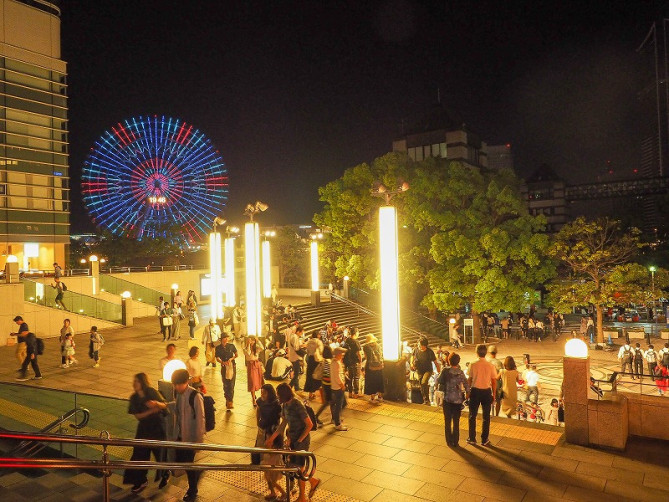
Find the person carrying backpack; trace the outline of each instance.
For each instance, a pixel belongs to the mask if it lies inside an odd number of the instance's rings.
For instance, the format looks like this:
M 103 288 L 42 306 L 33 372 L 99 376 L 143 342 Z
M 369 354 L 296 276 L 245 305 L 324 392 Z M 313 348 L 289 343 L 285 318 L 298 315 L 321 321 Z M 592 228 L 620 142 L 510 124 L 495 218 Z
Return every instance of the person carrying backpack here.
M 657 354 L 654 349 L 654 347 L 651 343 L 648 348 L 644 354 L 644 358 L 647 364 L 648 372 L 649 375 L 654 375 L 655 369 L 657 365 L 657 358 L 658 360 Z
M 625 373 L 626 372 L 632 373 L 632 364 L 633 356 L 632 349 L 629 343 L 625 343 L 620 349 L 618 355 L 618 359 L 621 364 L 621 372 Z M 632 374 L 632 379 L 635 379 L 633 375 Z
M 19 376 L 15 379 L 18 381 L 26 381 L 30 379 L 27 376 L 27 368 L 30 363 L 35 374 L 35 376 L 31 379 L 35 380 L 39 380 L 43 378 L 39 368 L 37 357 L 39 354 L 37 338 L 34 333 L 28 332 L 23 338 L 26 345 L 27 353 L 19 371 Z
M 643 371 L 644 353 L 640 347 L 640 343 L 636 342 L 633 354 L 633 361 L 634 373 L 641 381 L 643 376 Z
M 91 326 L 89 344 L 89 357 L 94 360 L 94 368 L 99 368 L 99 359 L 100 361 L 99 352 L 100 348 L 104 345 L 105 341 L 101 334 L 97 332 L 97 326 Z
M 68 290 L 66 286 L 59 278 L 55 278 L 55 283 L 51 284 L 51 287 L 57 290 L 56 296 L 54 302 L 55 300 L 56 305 L 66 311 L 68 310 L 63 302 L 64 292 Z

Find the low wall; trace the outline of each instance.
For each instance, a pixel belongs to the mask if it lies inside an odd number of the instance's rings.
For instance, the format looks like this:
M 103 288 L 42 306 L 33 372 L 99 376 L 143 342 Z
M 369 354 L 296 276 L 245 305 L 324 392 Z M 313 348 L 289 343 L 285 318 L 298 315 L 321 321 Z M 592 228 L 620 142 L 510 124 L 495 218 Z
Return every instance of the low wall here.
M 201 297 L 200 276 L 209 272 L 209 270 L 199 269 L 195 270 L 166 271 L 114 273 L 109 275 L 168 294 L 170 293 L 172 284 L 177 284 L 185 301 L 188 290 L 194 290 L 199 300 Z
M 629 434 L 641 437 L 669 440 L 669 427 L 667 427 L 667 417 L 669 417 L 669 400 L 661 396 L 653 396 L 633 394 L 626 394 L 628 402 L 628 412 Z

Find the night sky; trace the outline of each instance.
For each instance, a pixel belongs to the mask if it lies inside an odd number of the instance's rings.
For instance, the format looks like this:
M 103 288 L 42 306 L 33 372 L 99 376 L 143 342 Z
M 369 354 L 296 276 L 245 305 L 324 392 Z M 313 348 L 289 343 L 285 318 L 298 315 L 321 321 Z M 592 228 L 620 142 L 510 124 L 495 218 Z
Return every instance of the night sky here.
M 65 0 L 62 19 L 63 58 L 68 62 L 72 191 L 72 232 L 93 230 L 82 204 L 78 187 L 81 168 L 90 147 L 102 132 L 125 118 L 143 114 L 172 115 L 193 124 L 210 137 L 223 156 L 230 176 L 230 198 L 225 217 L 240 224 L 244 205 L 259 199 L 271 205 L 260 221 L 264 224 L 307 223 L 320 207 L 316 188 L 340 176 L 344 169 L 386 153 L 403 126 L 417 121 L 437 102 L 437 88 L 443 105 L 458 112 L 489 144 L 512 143 L 518 175 L 527 176 L 545 162 L 571 182 L 592 180 L 614 170 L 616 176 L 628 177 L 639 163 L 640 141 L 653 119 L 638 92 L 648 83 L 648 59 L 635 53 L 653 21 L 668 13 L 664 2 L 641 1 L 613 2 L 481 1 L 423 2 L 404 0 L 379 1 L 231 2 L 220 0 Z

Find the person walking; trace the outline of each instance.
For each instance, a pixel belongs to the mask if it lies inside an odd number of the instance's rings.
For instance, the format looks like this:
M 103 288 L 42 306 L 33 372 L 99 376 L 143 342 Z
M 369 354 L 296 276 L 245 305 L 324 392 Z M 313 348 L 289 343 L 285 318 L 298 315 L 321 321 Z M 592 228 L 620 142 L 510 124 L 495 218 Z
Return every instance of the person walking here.
M 188 313 L 188 317 L 189 335 L 191 339 L 195 339 L 195 327 L 199 324 L 199 320 L 197 312 L 197 301 L 194 292 L 191 290 L 189 290 L 185 304 Z
M 349 398 L 359 398 L 359 388 L 361 372 L 362 352 L 362 348 L 358 340 L 359 332 L 358 328 L 354 327 L 350 329 L 350 336 L 344 341 L 343 348 L 347 349 L 344 358 L 344 362 L 346 370 L 346 387 L 348 391 Z
M 364 394 L 370 396 L 370 402 L 379 402 L 383 401 L 384 385 L 383 370 L 384 372 L 384 363 L 382 353 L 378 343 L 378 339 L 372 334 L 368 334 L 365 339 L 363 347 L 363 351 L 365 355 L 365 361 L 364 372 L 365 376 L 364 385 Z
M 344 375 L 344 364 L 343 359 L 348 349 L 341 347 L 336 347 L 333 351 L 333 359 L 331 363 L 331 389 L 332 395 L 330 405 L 331 413 L 333 422 L 337 431 L 345 431 L 349 429 L 341 423 L 341 412 L 344 405 L 345 396 L 346 382 Z
M 163 334 L 164 332 L 161 313 L 164 307 L 164 300 L 163 296 L 160 296 L 157 303 L 155 307 L 156 309 L 156 316 L 158 317 L 159 325 L 159 334 Z
M 470 385 L 469 414 L 469 436 L 467 443 L 476 445 L 476 423 L 479 407 L 482 407 L 483 419 L 481 437 L 481 442 L 482 446 L 487 446 L 490 444 L 489 435 L 491 408 L 496 391 L 496 385 L 498 377 L 494 366 L 486 360 L 487 348 L 485 345 L 481 344 L 476 347 L 476 352 L 479 359 L 470 365 L 468 381 Z
M 533 404 L 538 404 L 539 393 L 540 389 L 540 376 L 537 371 L 537 365 L 531 365 L 530 369 L 526 373 L 524 378 L 527 389 L 526 396 L 526 402 Z
M 632 349 L 628 341 L 620 348 L 618 355 L 618 359 L 621 365 L 621 373 L 632 373 L 632 369 L 633 354 Z M 632 374 L 631 379 L 634 380 L 635 378 L 633 374 Z
M 232 318 L 234 334 L 235 338 L 237 339 L 241 338 L 241 321 L 243 312 L 239 305 L 238 305 L 233 308 L 232 314 Z
M 236 364 L 235 360 L 238 355 L 236 346 L 232 343 L 228 343 L 230 338 L 228 333 L 221 334 L 221 341 L 220 345 L 216 347 L 215 352 L 216 359 L 221 365 L 221 374 L 223 385 L 224 395 L 226 402 L 226 409 L 230 410 L 234 408 L 233 402 L 236 378 Z
M 63 324 L 60 330 L 60 334 L 59 338 L 61 350 L 61 367 L 66 369 L 69 365 L 68 364 L 65 345 L 66 337 L 69 333 L 73 338 L 74 334 L 74 331 L 71 325 L 70 319 L 64 319 Z
M 435 363 L 438 372 L 440 370 L 435 353 L 429 346 L 428 338 L 422 336 L 419 341 L 419 345 L 413 354 L 412 368 L 417 372 L 420 384 L 420 389 L 423 401 L 423 404 L 430 406 L 431 404 L 429 390 L 429 385 L 430 379 L 433 373 L 433 363 Z
M 287 336 L 288 358 L 293 366 L 293 376 L 290 383 L 291 387 L 296 391 L 300 391 L 299 377 L 302 371 L 301 370 L 304 355 L 306 352 L 302 343 L 301 339 L 303 332 L 302 326 L 296 326 L 294 333 L 291 329 L 287 329 Z
M 256 336 L 251 336 L 246 339 L 244 351 L 247 374 L 247 390 L 251 395 L 253 407 L 257 407 L 256 392 L 260 390 L 264 384 L 264 367 L 260 360 L 260 356 L 264 350 L 262 343 Z
M 38 364 L 37 343 L 36 336 L 31 331 L 22 336 L 26 346 L 26 356 L 18 372 L 17 381 L 26 381 L 30 379 L 27 376 L 27 368 L 30 363 L 35 375 L 32 380 L 39 380 L 43 378 Z
M 319 418 L 322 412 L 327 408 L 329 408 L 332 398 L 331 381 L 331 364 L 333 356 L 332 350 L 329 344 L 325 344 L 323 351 L 323 360 L 322 362 L 323 366 L 321 380 L 322 385 L 320 389 L 321 399 L 321 405 L 315 414 L 317 423 L 320 427 L 324 424 Z
M 282 382 L 277 388 L 277 394 L 282 407 L 282 419 L 278 429 L 266 440 L 265 447 L 272 448 L 275 440 L 287 430 L 287 447 L 295 451 L 309 451 L 310 443 L 310 432 L 314 425 L 308 415 L 304 405 L 297 400 L 290 386 Z M 321 480 L 313 476 L 309 479 L 310 487 L 308 497 L 310 501 L 319 487 Z M 306 482 L 298 478 L 299 496 L 296 502 L 306 502 Z M 291 456 L 290 461 L 292 465 L 305 466 L 305 460 L 302 456 Z
M 641 348 L 640 343 L 637 342 L 633 351 L 633 362 L 634 374 L 639 380 L 643 380 L 644 353 Z
M 66 311 L 68 311 L 63 301 L 64 291 L 67 289 L 63 282 L 59 278 L 55 278 L 55 282 L 50 286 L 56 290 L 56 294 L 55 301 L 56 305 Z
M 163 341 L 169 340 L 172 336 L 172 327 L 173 323 L 172 314 L 172 310 L 170 307 L 168 302 L 163 302 L 163 307 L 160 313 L 161 323 L 162 329 Z
M 257 410 L 256 417 L 258 429 L 258 435 L 256 441 L 256 447 L 265 447 L 265 442 L 277 429 L 280 423 L 281 417 L 281 407 L 274 387 L 270 384 L 266 384 L 261 387 L 260 393 L 260 397 L 257 401 Z M 268 471 L 264 473 L 270 494 L 264 498 L 267 500 L 281 500 L 285 497 L 286 493 L 279 482 L 281 478 L 281 473 Z M 262 454 L 261 464 L 266 465 L 279 465 L 281 462 L 281 454 Z M 283 436 L 277 436 L 270 448 L 283 449 Z M 279 495 L 277 498 L 277 491 Z
M 497 349 L 495 345 L 491 345 L 488 347 L 489 361 L 495 368 L 499 377 L 500 372 L 503 368 L 503 364 L 497 357 Z M 495 399 L 494 416 L 499 416 L 500 409 L 501 405 L 501 396 L 502 388 L 501 381 L 502 380 L 498 379 L 497 384 L 497 389 Z
M 205 347 L 205 353 L 206 363 L 205 367 L 211 364 L 214 369 L 216 366 L 216 361 L 215 350 L 221 336 L 221 328 L 215 323 L 213 319 L 210 319 L 207 325 L 203 330 L 202 343 Z
M 512 356 L 507 356 L 504 361 L 503 368 L 500 372 L 498 383 L 501 381 L 502 391 L 497 395 L 501 395 L 501 404 L 500 411 L 510 418 L 516 414 L 517 410 L 518 391 L 517 384 L 520 380 L 520 376 L 516 366 L 515 361 Z
M 644 354 L 644 358 L 647 364 L 648 372 L 649 375 L 654 375 L 655 369 L 657 365 L 658 356 L 654 349 L 654 345 L 650 344 Z
M 176 340 L 180 339 L 180 331 L 181 321 L 184 317 L 182 313 L 181 308 L 177 302 L 175 301 L 173 305 L 172 312 L 172 338 Z
M 56 262 L 53 263 L 54 269 L 54 278 L 56 279 L 60 279 L 63 275 L 63 271 L 61 266 Z
M 197 390 L 204 392 L 202 377 L 203 376 L 201 363 L 199 357 L 199 347 L 192 345 L 189 350 L 189 358 L 186 362 L 186 368 L 189 373 L 191 386 Z
M 26 358 L 27 352 L 25 340 L 25 336 L 30 332 L 29 328 L 27 324 L 20 315 L 17 315 L 12 321 L 19 326 L 17 333 L 10 333 L 17 337 L 17 342 L 15 351 L 15 355 L 19 363 L 22 364 Z
M 448 359 L 449 367 L 445 367 L 441 372 L 437 380 L 438 390 L 444 393 L 443 402 L 443 410 L 445 425 L 445 436 L 447 445 L 451 447 L 457 447 L 459 444 L 459 423 L 464 400 L 470 391 L 470 385 L 459 365 L 460 361 L 460 355 L 454 352 L 450 354 Z
M 173 372 L 171 380 L 176 393 L 176 403 L 175 408 L 177 435 L 177 441 L 196 443 L 204 443 L 205 429 L 204 400 L 201 393 L 197 392 L 194 388 L 188 385 L 189 375 L 187 369 L 180 369 Z M 196 500 L 198 492 L 198 484 L 202 471 L 192 470 L 186 470 L 188 481 L 188 488 L 183 498 L 184 502 L 191 502 Z M 196 449 L 176 449 L 176 462 L 190 463 L 194 462 Z
M 311 337 L 307 342 L 305 347 L 306 353 L 306 378 L 304 387 L 304 391 L 309 393 L 309 399 L 312 400 L 315 398 L 315 392 L 318 391 L 321 386 L 321 380 L 314 378 L 314 372 L 323 359 L 323 351 L 324 345 L 320 338 L 320 330 L 313 330 Z
M 136 430 L 135 439 L 165 440 L 166 436 L 161 414 L 167 407 L 166 401 L 159 391 L 151 386 L 146 373 L 137 373 L 133 380 L 133 393 L 129 399 L 128 413 L 133 415 L 138 421 Z M 123 484 L 133 484 L 131 491 L 135 493 L 140 493 L 148 486 L 147 469 L 126 469 L 123 478 Z M 160 448 L 152 448 L 136 446 L 133 451 L 130 461 L 149 461 L 152 452 L 156 461 L 162 461 L 164 457 L 164 450 Z M 164 487 L 169 476 L 169 471 L 157 471 L 156 476 L 161 478 L 160 488 Z
M 98 331 L 97 326 L 91 326 L 89 338 L 89 357 L 94 360 L 93 368 L 98 368 L 100 359 L 99 352 L 105 341 L 102 335 Z

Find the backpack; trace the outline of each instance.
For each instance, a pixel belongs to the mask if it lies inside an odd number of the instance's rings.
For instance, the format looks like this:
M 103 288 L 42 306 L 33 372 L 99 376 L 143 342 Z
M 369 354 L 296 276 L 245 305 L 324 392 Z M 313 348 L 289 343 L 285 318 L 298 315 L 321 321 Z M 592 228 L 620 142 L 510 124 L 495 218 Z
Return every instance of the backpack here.
M 312 430 L 317 430 L 318 428 L 317 418 L 313 409 L 310 405 L 308 401 L 304 400 L 303 404 L 308 415 L 313 425 Z
M 193 418 L 195 418 L 195 412 L 194 405 L 195 395 L 198 394 L 202 395 L 204 403 L 205 428 L 205 432 L 209 432 L 215 428 L 215 402 L 213 398 L 208 395 L 204 395 L 199 391 L 196 390 L 190 393 L 189 399 L 189 403 L 192 409 L 193 413 Z
M 62 290 L 65 291 L 69 290 L 68 289 L 65 283 L 61 281 Z
M 35 349 L 36 355 L 43 355 L 45 349 L 45 345 L 43 339 L 41 338 L 36 338 L 35 341 Z
M 384 369 L 384 363 L 380 355 L 378 347 L 376 347 L 370 350 L 370 356 L 368 359 L 368 368 L 371 370 L 380 370 Z

